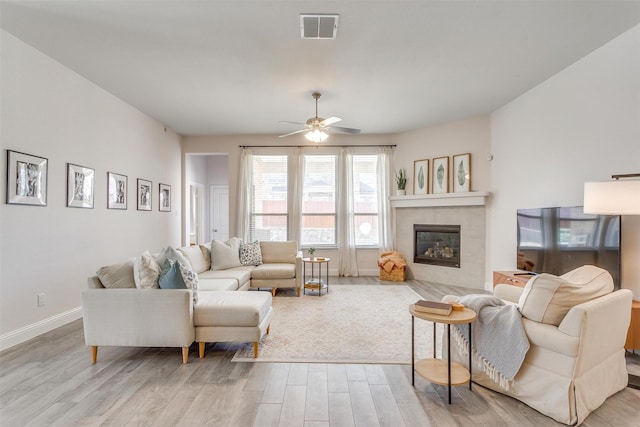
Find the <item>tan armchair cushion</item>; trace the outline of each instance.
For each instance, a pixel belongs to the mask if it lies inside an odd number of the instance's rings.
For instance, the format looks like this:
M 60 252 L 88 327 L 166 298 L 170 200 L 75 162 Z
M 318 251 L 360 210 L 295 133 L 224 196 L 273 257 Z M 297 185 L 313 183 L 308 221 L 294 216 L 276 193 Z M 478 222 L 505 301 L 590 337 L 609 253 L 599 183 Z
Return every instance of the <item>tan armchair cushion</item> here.
M 533 277 L 526 285 L 518 303 L 518 308 L 524 317 L 539 322 L 558 326 L 570 309 L 574 306 L 609 293 L 613 291 L 613 279 L 607 271 L 594 266 L 587 265 L 560 276 L 553 275 L 544 273 Z

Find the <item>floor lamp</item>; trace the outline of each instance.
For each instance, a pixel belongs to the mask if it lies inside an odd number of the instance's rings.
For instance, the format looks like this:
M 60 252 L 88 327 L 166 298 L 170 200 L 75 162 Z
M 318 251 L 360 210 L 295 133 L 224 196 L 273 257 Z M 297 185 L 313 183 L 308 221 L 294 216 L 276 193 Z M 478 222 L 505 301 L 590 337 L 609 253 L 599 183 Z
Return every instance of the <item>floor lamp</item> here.
M 612 215 L 640 215 L 640 173 L 628 174 L 612 175 L 612 181 L 600 182 L 586 182 L 584 185 L 584 213 Z M 640 389 L 640 377 L 635 375 L 629 374 L 629 381 L 628 386 L 633 388 Z

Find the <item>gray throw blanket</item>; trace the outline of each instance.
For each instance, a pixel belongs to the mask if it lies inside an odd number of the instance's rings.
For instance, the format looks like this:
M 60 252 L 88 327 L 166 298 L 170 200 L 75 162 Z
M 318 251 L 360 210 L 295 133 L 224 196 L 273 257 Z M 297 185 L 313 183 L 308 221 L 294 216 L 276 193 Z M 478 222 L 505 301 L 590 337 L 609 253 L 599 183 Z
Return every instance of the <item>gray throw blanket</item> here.
M 473 345 L 472 356 L 475 363 L 480 364 L 487 375 L 504 389 L 508 390 L 515 376 L 519 370 L 530 345 L 522 324 L 521 315 L 515 305 L 507 305 L 499 298 L 489 295 L 467 295 L 460 297 L 457 301 L 477 313 L 477 317 L 472 326 Z M 453 334 L 462 355 L 468 355 L 468 325 L 454 325 Z

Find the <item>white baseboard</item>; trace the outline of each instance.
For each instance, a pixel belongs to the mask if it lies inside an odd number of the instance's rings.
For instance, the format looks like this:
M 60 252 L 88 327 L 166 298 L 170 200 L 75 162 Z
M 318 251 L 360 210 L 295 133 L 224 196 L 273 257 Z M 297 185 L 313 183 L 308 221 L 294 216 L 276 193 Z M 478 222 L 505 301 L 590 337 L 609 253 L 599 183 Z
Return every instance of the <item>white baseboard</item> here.
M 82 309 L 80 306 L 67 311 L 48 318 L 38 322 L 0 336 L 0 351 L 4 350 L 29 340 L 37 336 L 69 323 L 82 317 Z

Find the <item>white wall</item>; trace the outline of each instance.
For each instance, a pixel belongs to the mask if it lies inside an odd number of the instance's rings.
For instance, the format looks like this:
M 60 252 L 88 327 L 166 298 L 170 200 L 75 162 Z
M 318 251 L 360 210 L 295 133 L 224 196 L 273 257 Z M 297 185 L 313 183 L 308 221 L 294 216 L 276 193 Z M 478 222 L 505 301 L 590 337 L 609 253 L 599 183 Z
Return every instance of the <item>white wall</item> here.
M 516 238 L 516 208 L 583 205 L 583 182 L 609 179 L 613 173 L 640 173 L 640 25 L 630 30 L 493 113 L 491 117 L 492 151 L 495 156 L 491 170 L 494 195 L 487 220 L 490 239 L 488 248 L 489 264 L 487 271 L 515 268 Z M 640 217 L 623 217 L 622 234 L 622 250 L 623 258 L 622 287 L 635 289 L 635 299 L 640 299 Z
M 86 281 L 100 266 L 120 261 L 140 253 L 145 249 L 156 251 L 169 244 L 176 245 L 180 242 L 179 214 L 181 195 L 180 158 L 180 137 L 162 125 L 4 31 L 0 31 L 0 42 L 2 46 L 0 94 L 1 146 L 5 157 L 7 148 L 48 158 L 48 206 L 40 207 L 0 204 L 0 350 L 81 316 L 80 293 L 86 286 Z M 95 194 L 94 209 L 66 208 L 66 162 L 95 169 Z M 128 210 L 106 210 L 106 171 L 128 175 Z M 136 211 L 136 178 L 153 181 L 153 211 Z M 158 182 L 172 185 L 172 213 L 158 212 Z M 36 307 L 38 293 L 46 293 L 46 306 Z M 0 186 L 6 189 L 6 175 L 3 171 Z
M 491 142 L 490 123 L 489 116 L 478 116 L 393 135 L 392 140 L 397 146 L 395 152 L 394 169 L 404 168 L 408 175 L 407 188 L 407 194 L 413 194 L 413 165 L 415 160 L 430 159 L 430 169 L 434 158 L 449 156 L 450 175 L 453 169 L 452 163 L 454 155 L 467 153 L 471 153 L 471 191 L 489 191 L 491 186 L 490 173 L 487 157 L 490 153 Z M 453 191 L 450 182 L 449 192 Z

